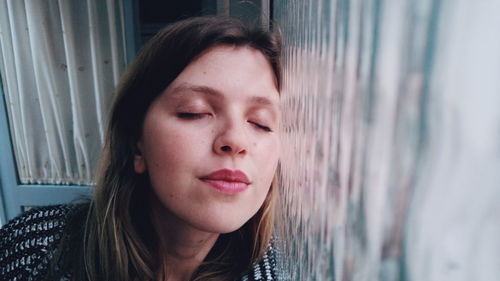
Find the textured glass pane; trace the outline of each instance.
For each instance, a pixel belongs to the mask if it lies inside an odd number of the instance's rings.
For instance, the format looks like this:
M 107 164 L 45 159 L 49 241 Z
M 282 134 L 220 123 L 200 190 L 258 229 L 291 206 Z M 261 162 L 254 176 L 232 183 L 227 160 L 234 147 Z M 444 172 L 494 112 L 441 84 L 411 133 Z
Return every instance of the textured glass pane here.
M 281 169 L 282 195 L 280 203 L 284 265 L 291 276 L 283 276 L 291 280 L 406 280 L 433 281 L 498 280 L 500 275 L 500 18 L 500 1 L 488 0 L 477 1 L 395 0 L 379 1 L 357 0 L 276 0 L 273 6 L 274 17 L 282 30 L 284 38 L 284 90 L 282 94 L 284 113 L 283 155 Z

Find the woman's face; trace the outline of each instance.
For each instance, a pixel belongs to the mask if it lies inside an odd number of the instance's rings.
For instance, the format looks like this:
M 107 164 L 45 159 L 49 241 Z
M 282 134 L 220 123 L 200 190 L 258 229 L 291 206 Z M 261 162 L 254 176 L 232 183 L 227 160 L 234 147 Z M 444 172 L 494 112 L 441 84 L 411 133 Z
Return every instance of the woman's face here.
M 199 230 L 216 233 L 226 233 L 238 229 L 258 211 L 267 195 L 275 173 L 279 156 L 279 124 L 280 120 L 279 97 L 274 74 L 269 63 L 261 52 L 249 47 L 216 46 L 208 50 L 185 68 L 182 72 L 151 105 L 146 115 L 141 138 L 137 145 L 141 155 L 136 156 L 134 164 L 136 173 L 148 173 L 154 192 L 164 208 L 182 222 Z

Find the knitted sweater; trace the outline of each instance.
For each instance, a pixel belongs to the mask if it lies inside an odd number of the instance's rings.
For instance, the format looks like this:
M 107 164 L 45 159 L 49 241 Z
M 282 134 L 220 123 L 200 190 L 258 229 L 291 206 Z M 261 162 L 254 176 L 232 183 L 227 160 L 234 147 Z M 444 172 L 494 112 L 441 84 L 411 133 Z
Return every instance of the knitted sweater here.
M 73 216 L 71 214 L 77 205 L 59 205 L 55 206 L 42 207 L 30 210 L 22 214 L 11 221 L 0 229 L 0 280 L 5 281 L 37 281 L 46 280 L 47 275 L 51 267 L 52 261 L 58 254 L 58 249 L 71 247 L 63 242 L 65 237 L 66 227 Z M 276 264 L 274 248 L 270 245 L 268 251 L 259 263 L 254 266 L 252 270 L 243 275 L 240 280 L 276 280 L 276 272 L 275 270 Z M 71 275 L 68 271 L 60 280 L 71 280 Z M 83 229 L 75 231 L 83 231 Z

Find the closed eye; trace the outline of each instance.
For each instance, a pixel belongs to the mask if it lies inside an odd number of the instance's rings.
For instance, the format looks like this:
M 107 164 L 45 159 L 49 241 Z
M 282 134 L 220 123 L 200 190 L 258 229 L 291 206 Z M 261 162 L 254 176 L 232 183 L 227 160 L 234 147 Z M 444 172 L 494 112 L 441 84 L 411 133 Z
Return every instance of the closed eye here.
M 271 128 L 268 127 L 255 122 L 248 121 L 250 122 L 249 123 L 253 124 L 256 127 L 261 130 L 262 130 L 266 132 L 272 132 Z
M 197 113 L 183 112 L 179 112 L 178 114 L 177 112 L 177 117 L 182 118 L 180 119 L 185 119 L 190 120 L 203 118 L 205 116 L 209 114 L 207 113 Z

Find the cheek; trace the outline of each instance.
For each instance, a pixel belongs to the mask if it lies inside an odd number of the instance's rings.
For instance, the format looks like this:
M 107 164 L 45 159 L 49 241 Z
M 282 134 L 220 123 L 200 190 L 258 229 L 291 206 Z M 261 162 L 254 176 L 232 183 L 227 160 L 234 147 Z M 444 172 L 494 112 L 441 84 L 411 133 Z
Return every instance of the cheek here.
M 257 170 L 263 178 L 266 185 L 271 182 L 274 176 L 277 166 L 279 160 L 280 152 L 279 138 L 272 138 L 267 141 L 260 143 L 256 143 L 255 149 L 259 151 L 258 155 L 258 162 L 256 165 Z
M 196 162 L 206 149 L 207 144 L 206 139 L 200 136 L 201 132 L 198 130 L 190 130 L 173 122 L 170 124 L 160 124 L 156 126 L 152 126 L 145 127 L 143 139 L 144 138 L 145 157 L 146 163 L 149 169 L 155 167 L 162 168 L 175 169 L 182 167 L 181 163 L 189 163 Z
M 279 156 L 280 152 L 280 142 L 278 136 L 274 136 L 262 142 L 260 145 L 258 143 L 257 147 L 260 151 L 259 153 L 270 160 L 278 161 Z

